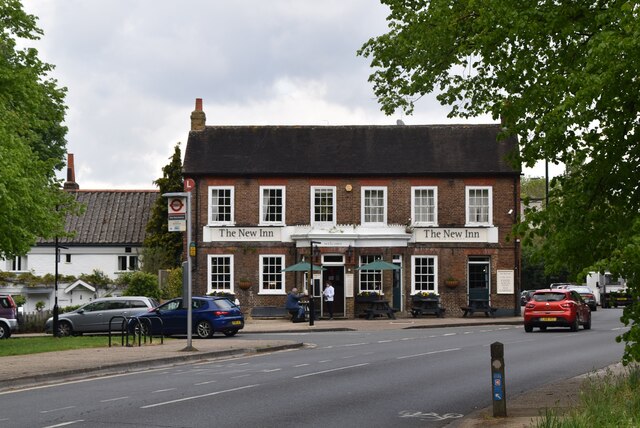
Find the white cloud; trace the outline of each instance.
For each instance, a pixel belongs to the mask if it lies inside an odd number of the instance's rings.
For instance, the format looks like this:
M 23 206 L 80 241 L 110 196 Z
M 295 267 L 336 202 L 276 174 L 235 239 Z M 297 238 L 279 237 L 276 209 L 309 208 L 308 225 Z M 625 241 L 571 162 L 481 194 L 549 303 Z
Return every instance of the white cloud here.
M 368 59 L 355 56 L 357 49 L 367 40 L 386 31 L 387 7 L 370 0 L 239 0 L 231 2 L 190 0 L 178 3 L 166 0 L 24 0 L 25 11 L 39 17 L 39 25 L 45 32 L 43 39 L 36 44 L 42 59 L 57 66 L 52 76 L 69 89 L 67 100 L 68 151 L 75 154 L 76 179 L 82 189 L 111 188 L 151 188 L 172 155 L 175 144 L 180 141 L 184 153 L 195 98 L 203 98 L 208 124 L 246 125 L 251 124 L 393 124 L 400 118 L 408 124 L 451 123 L 446 117 L 448 110 L 438 105 L 433 96 L 421 99 L 413 116 L 386 117 L 380 110 L 367 79 L 371 71 Z M 490 118 L 482 117 L 473 122 L 490 123 Z

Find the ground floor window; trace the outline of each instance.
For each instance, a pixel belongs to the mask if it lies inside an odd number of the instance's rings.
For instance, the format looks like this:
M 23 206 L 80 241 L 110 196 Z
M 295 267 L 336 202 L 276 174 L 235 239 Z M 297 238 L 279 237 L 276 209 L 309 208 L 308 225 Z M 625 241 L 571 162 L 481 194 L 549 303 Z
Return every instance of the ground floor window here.
M 419 292 L 430 292 L 437 293 L 437 256 L 412 256 L 412 294 Z
M 208 262 L 208 276 L 209 280 L 207 288 L 207 294 L 214 292 L 220 292 L 233 293 L 233 255 L 209 255 Z
M 284 274 L 281 272 L 284 267 L 284 255 L 263 255 L 260 259 L 260 272 L 261 276 L 260 281 L 260 292 L 268 294 L 280 294 L 284 293 Z
M 359 270 L 359 292 L 371 292 L 375 291 L 381 294 L 382 290 L 382 270 Z M 362 255 L 360 258 L 360 266 L 382 259 L 382 255 Z

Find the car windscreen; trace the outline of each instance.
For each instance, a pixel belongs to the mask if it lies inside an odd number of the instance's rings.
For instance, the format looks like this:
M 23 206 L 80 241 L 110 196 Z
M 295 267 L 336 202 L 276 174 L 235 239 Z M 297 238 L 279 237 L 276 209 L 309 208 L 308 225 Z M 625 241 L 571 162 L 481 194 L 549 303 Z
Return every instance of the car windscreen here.
M 544 302 L 552 302 L 564 300 L 566 295 L 565 293 L 556 293 L 551 292 L 547 293 L 537 293 L 532 296 L 533 301 Z

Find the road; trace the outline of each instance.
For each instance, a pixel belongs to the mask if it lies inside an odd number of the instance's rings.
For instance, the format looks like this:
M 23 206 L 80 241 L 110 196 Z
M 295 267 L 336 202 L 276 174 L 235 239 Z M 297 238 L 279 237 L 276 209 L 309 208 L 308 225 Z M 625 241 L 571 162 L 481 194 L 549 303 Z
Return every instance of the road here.
M 593 330 L 573 333 L 565 329 L 526 333 L 521 326 L 488 326 L 360 332 L 306 333 L 301 338 L 310 345 L 303 349 L 184 365 L 11 392 L 0 395 L 0 426 L 15 427 L 212 427 L 301 427 L 388 426 L 435 427 L 443 426 L 476 409 L 491 405 L 490 344 L 497 341 L 504 343 L 506 369 L 505 382 L 507 397 L 550 382 L 575 376 L 619 361 L 624 347 L 614 340 L 624 330 L 619 321 L 621 310 L 611 309 L 594 312 Z M 280 334 L 268 337 L 292 337 Z M 255 335 L 264 340 L 265 334 Z

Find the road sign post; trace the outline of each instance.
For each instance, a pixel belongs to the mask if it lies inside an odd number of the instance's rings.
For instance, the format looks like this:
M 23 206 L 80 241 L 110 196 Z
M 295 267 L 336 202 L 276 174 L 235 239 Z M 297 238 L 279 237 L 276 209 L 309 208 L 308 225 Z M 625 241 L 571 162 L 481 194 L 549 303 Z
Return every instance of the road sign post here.
M 187 243 L 191 242 L 191 192 L 172 192 L 163 194 L 163 196 L 168 198 L 168 211 L 169 231 L 187 231 Z M 187 250 L 186 277 L 187 281 L 186 292 L 186 297 L 183 292 L 183 306 L 186 302 L 187 314 L 187 345 L 182 351 L 197 351 L 192 345 L 192 259 L 191 252 Z
M 494 417 L 507 417 L 506 402 L 504 358 L 504 345 L 498 341 L 491 344 L 491 368 L 492 390 L 493 414 Z

